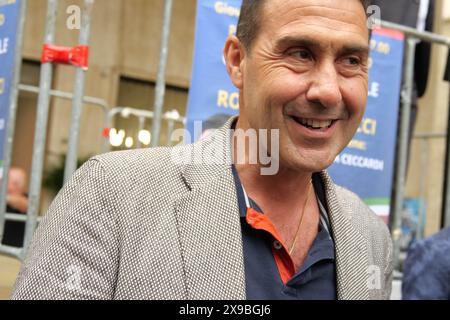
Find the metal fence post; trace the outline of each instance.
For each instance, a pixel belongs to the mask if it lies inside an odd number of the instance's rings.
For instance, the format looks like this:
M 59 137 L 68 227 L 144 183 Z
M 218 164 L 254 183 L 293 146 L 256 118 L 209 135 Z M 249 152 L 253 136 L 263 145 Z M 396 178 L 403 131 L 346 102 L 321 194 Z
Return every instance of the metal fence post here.
M 28 217 L 26 225 L 24 247 L 22 253 L 22 258 L 24 258 L 32 239 L 33 234 L 36 228 L 41 188 L 43 166 L 44 162 L 47 127 L 50 98 L 50 90 L 53 72 L 53 67 L 52 63 L 45 63 L 41 65 L 40 86 L 40 90 L 38 99 L 37 116 L 34 140 L 33 156 L 29 197 Z M 55 26 L 57 10 L 57 0 L 48 0 L 46 26 L 44 43 L 53 44 L 55 36 Z
M 66 157 L 64 177 L 64 182 L 67 182 L 77 168 L 78 149 L 80 130 L 80 125 L 83 105 L 83 101 L 85 86 L 85 82 L 86 70 L 77 67 L 74 89 L 74 93 L 71 120 L 71 125 L 68 144 L 68 151 Z M 91 13 L 94 1 L 95 0 L 84 0 L 84 9 L 82 19 L 82 24 L 79 37 L 79 45 L 88 45 L 89 40 L 91 17 Z
M 15 128 L 16 117 L 18 101 L 18 95 L 19 91 L 18 86 L 20 79 L 22 60 L 23 34 L 26 16 L 27 0 L 21 0 L 20 17 L 16 37 L 15 60 L 15 67 L 13 77 L 9 109 L 9 114 L 7 128 L 7 136 L 4 148 L 3 175 L 0 187 L 0 244 L 3 237 L 6 209 L 6 201 L 8 181 L 8 175 L 11 164 L 12 151 Z
M 168 146 L 172 146 L 173 144 L 173 142 L 171 138 L 172 134 L 173 133 L 175 124 L 173 119 L 168 119 L 167 126 L 167 144 Z
M 154 114 L 152 130 L 152 146 L 154 147 L 158 146 L 159 142 L 161 126 L 162 111 L 163 107 L 165 91 L 165 75 L 167 62 L 168 52 L 168 45 L 170 32 L 170 28 L 173 0 L 165 0 L 164 15 L 161 43 L 160 58 L 157 79 L 155 96 L 154 109 Z
M 139 123 L 138 128 L 138 140 L 137 138 L 136 148 L 138 148 L 138 149 L 142 147 L 142 143 L 139 138 L 140 132 L 144 130 L 145 128 L 145 122 L 146 118 L 142 116 L 139 116 L 138 119 Z
M 392 230 L 392 234 L 394 242 L 394 265 L 396 268 L 399 261 L 401 230 L 401 223 L 406 175 L 408 151 L 408 138 L 410 123 L 413 85 L 414 65 L 415 53 L 417 40 L 413 38 L 408 37 L 406 41 L 406 54 L 404 76 L 404 83 L 401 95 L 401 114 L 399 130 L 398 159 L 396 166 L 396 174 L 394 198 L 394 205 Z

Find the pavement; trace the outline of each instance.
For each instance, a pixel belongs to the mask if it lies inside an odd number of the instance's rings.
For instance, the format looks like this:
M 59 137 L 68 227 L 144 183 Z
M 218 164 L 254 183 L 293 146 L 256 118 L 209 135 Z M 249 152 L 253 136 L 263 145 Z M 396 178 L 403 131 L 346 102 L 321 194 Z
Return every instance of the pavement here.
M 401 300 L 401 287 L 402 283 L 401 280 L 393 280 L 392 285 L 392 289 L 391 296 L 390 300 Z
M 1 255 L 0 256 L 0 300 L 8 300 L 10 296 L 11 292 L 19 271 L 21 263 L 19 260 Z

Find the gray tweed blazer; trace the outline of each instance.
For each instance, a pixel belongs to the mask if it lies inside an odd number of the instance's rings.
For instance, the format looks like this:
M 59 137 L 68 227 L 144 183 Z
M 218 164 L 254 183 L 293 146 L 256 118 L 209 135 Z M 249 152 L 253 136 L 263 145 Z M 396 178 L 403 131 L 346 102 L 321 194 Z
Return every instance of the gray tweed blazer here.
M 52 204 L 37 230 L 13 290 L 12 299 L 246 299 L 242 240 L 237 198 L 231 167 L 230 121 L 208 139 L 198 143 L 171 148 L 166 147 L 111 153 L 94 157 L 80 168 L 60 192 Z M 386 299 L 390 296 L 392 273 L 392 244 L 388 230 L 382 221 L 353 193 L 333 184 L 328 174 L 322 171 L 321 176 L 325 189 L 330 221 L 336 246 L 337 291 L 339 299 Z

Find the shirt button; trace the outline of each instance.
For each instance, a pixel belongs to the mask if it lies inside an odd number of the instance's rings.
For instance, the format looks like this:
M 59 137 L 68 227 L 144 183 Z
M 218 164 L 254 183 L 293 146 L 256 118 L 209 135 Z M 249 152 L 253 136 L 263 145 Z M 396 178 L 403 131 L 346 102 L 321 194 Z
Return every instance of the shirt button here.
M 282 249 L 282 245 L 279 241 L 275 241 L 274 240 L 273 245 L 276 250 L 278 250 Z

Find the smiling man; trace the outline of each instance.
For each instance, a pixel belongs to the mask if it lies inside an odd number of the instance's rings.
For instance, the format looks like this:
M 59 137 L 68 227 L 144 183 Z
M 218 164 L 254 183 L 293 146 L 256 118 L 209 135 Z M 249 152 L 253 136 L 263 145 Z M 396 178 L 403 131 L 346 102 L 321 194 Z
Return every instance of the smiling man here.
M 114 299 L 386 299 L 390 296 L 392 271 L 392 246 L 388 230 L 381 220 L 354 194 L 333 184 L 325 170 L 353 137 L 364 113 L 368 89 L 368 54 L 369 32 L 366 26 L 365 3 L 360 0 L 244 0 L 236 36 L 227 38 L 224 51 L 228 71 L 234 84 L 240 91 L 240 116 L 229 120 L 225 126 L 198 143 L 175 148 L 161 148 L 109 154 L 95 157 L 82 167 L 60 193 L 38 229 L 14 290 L 13 299 L 53 298 Z M 252 148 L 239 148 L 242 131 L 245 139 L 263 141 L 268 135 L 276 138 L 265 144 L 256 143 L 278 163 L 276 173 L 261 174 L 266 164 L 260 156 L 255 163 Z M 212 151 L 214 156 L 204 157 L 201 152 Z M 180 162 L 175 155 L 183 155 Z

